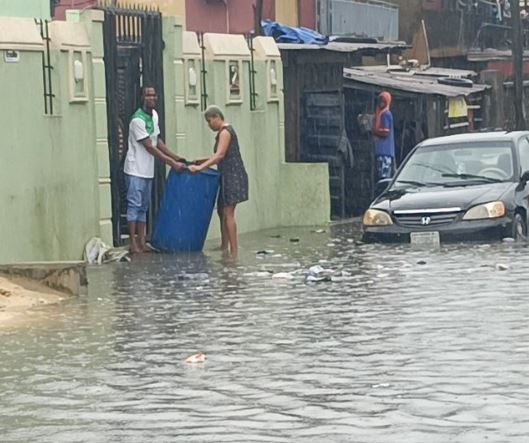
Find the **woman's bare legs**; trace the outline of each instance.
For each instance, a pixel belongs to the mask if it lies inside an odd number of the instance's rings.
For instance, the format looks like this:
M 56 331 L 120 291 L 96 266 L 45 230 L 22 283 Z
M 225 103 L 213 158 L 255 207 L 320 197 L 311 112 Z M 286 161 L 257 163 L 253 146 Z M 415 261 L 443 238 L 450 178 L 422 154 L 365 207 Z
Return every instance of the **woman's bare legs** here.
M 218 208 L 218 210 L 217 210 L 220 222 L 221 238 L 221 244 L 219 249 L 224 252 L 227 252 L 229 248 L 228 236 L 227 235 L 224 221 L 223 212 L 223 208 Z
M 222 208 L 222 223 L 227 244 L 229 244 L 229 249 L 232 257 L 237 259 L 238 251 L 237 232 L 237 228 L 235 218 L 235 209 L 236 205 L 233 205 Z

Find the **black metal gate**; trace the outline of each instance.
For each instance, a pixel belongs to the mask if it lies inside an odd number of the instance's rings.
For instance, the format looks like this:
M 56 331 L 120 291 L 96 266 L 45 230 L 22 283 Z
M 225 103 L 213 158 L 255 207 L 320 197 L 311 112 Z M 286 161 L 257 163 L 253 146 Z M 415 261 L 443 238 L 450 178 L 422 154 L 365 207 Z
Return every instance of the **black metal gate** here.
M 162 22 L 160 11 L 104 7 L 105 16 L 104 31 L 104 40 L 106 79 L 108 134 L 110 169 L 112 185 L 112 213 L 114 245 L 119 246 L 127 236 L 126 209 L 126 190 L 124 178 L 123 167 L 128 145 L 128 128 L 130 117 L 140 105 L 141 85 L 150 85 L 155 87 L 158 95 L 158 103 L 156 109 L 158 113 L 161 135 L 164 139 L 164 107 Z M 165 168 L 157 162 L 153 190 L 153 197 L 149 217 L 152 221 L 152 214 L 156 212 L 163 189 Z M 150 223 L 148 223 L 148 234 L 150 231 Z

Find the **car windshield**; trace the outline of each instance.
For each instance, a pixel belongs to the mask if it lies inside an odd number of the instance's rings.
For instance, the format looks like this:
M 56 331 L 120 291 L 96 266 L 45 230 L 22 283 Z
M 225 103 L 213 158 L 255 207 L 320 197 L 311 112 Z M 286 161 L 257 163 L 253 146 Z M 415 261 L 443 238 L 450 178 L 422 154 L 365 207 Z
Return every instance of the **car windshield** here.
M 493 183 L 511 181 L 513 177 L 513 153 L 511 144 L 507 143 L 473 144 L 469 143 L 432 146 L 417 149 L 404 166 L 396 178 L 393 189 L 401 189 L 407 187 L 442 186 L 469 186 L 487 183 Z

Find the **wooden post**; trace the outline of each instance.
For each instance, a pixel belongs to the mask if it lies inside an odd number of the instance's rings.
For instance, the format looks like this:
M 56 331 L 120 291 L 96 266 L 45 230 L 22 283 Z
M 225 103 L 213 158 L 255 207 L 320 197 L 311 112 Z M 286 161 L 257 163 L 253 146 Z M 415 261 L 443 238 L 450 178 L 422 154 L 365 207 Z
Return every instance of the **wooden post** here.
M 514 71 L 514 99 L 515 121 L 515 130 L 524 130 L 526 125 L 523 107 L 523 59 L 524 51 L 523 36 L 520 13 L 520 2 L 517 0 L 511 2 L 512 14 L 512 38 L 513 42 L 512 47 L 512 55 Z

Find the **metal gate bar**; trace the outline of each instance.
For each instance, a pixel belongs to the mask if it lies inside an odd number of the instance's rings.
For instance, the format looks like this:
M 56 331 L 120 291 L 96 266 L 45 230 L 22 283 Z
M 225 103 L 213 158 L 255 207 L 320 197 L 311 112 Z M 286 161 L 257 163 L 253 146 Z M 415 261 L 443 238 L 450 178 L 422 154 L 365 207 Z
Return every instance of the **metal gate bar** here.
M 164 109 L 163 61 L 162 21 L 160 12 L 152 9 L 131 9 L 103 5 L 100 9 L 105 12 L 104 39 L 107 103 L 108 137 L 111 181 L 113 236 L 115 246 L 122 245 L 128 233 L 126 219 L 125 184 L 123 166 L 128 146 L 128 124 L 131 116 L 140 105 L 140 97 L 141 85 L 150 85 L 156 89 L 158 96 L 157 110 L 159 117 L 161 137 L 165 138 Z M 153 220 L 153 214 L 157 211 L 165 180 L 165 168 L 157 162 L 155 173 L 152 204 L 150 209 L 149 220 Z M 148 223 L 149 233 L 151 223 Z

